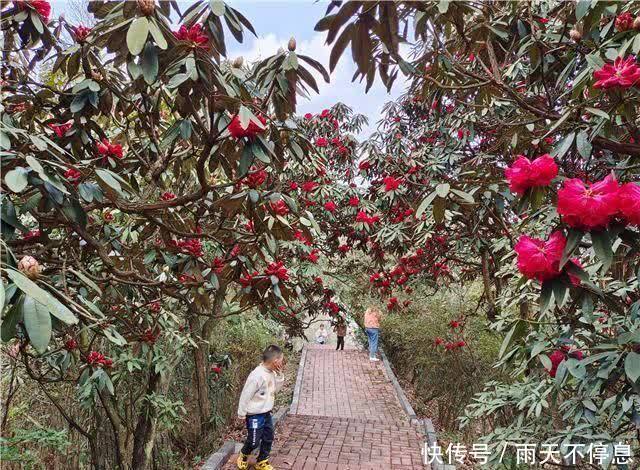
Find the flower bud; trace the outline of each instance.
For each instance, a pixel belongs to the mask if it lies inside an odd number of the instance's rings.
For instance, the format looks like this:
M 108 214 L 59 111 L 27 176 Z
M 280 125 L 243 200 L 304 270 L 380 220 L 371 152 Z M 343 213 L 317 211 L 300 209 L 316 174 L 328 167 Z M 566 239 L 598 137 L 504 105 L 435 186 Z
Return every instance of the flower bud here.
M 582 33 L 578 30 L 576 29 L 572 29 L 571 31 L 570 29 L 569 35 L 572 40 L 577 43 L 581 41 L 582 37 Z
M 296 48 L 296 41 L 294 37 L 291 37 L 288 43 L 288 50 L 293 52 Z
M 232 63 L 232 67 L 237 68 L 241 68 L 243 64 L 244 60 L 242 56 L 237 56 Z
M 18 262 L 18 269 L 24 274 L 31 279 L 35 279 L 41 274 L 42 268 L 34 257 L 30 256 L 25 256 Z
M 155 8 L 155 1 L 153 0 L 137 0 L 137 4 L 139 9 L 145 16 L 149 16 L 150 15 L 154 12 Z

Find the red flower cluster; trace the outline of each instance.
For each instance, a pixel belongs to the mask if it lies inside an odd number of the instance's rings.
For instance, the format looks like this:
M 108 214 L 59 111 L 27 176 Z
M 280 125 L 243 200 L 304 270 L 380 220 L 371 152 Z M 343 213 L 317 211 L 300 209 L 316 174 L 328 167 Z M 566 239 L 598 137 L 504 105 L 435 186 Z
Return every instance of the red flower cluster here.
M 588 230 L 596 228 L 601 228 L 609 224 L 618 211 L 618 197 L 619 185 L 613 176 L 609 175 L 601 181 L 591 184 L 586 183 L 576 178 L 566 180 L 558 193 L 558 201 L 557 210 L 566 224 L 572 227 Z
M 329 300 L 324 303 L 325 309 L 326 307 L 329 311 L 331 315 L 335 315 L 339 313 L 340 309 L 339 305 L 333 301 Z
M 158 301 L 154 301 L 149 304 L 149 308 L 152 312 L 156 313 L 160 312 L 161 308 L 161 303 Z
M 634 18 L 630 11 L 626 11 L 617 16 L 615 22 L 615 27 L 618 31 L 622 32 L 627 31 L 633 29 Z
M 22 238 L 26 241 L 41 237 L 41 231 L 38 229 L 34 229 L 36 230 L 31 230 L 24 234 Z
M 49 21 L 51 10 L 51 6 L 49 2 L 45 0 L 14 0 L 14 3 L 18 9 L 23 10 L 30 8 L 36 11 L 46 25 Z
M 170 192 L 164 192 L 161 196 L 160 200 L 161 199 L 163 201 L 168 201 L 172 200 L 176 198 L 176 196 L 174 193 Z
M 194 46 L 202 47 L 206 47 L 209 40 L 207 36 L 203 31 L 203 28 L 201 24 L 195 24 L 188 28 L 184 25 L 181 26 L 178 31 L 174 32 L 174 36 L 179 40 L 191 42 Z
M 392 297 L 388 300 L 387 305 L 387 310 L 390 311 L 391 311 L 397 308 L 398 306 L 398 301 L 397 297 Z
M 268 265 L 264 273 L 268 276 L 274 276 L 283 282 L 287 281 L 289 278 L 288 271 L 286 267 L 284 267 L 284 263 L 281 261 L 273 262 Z
M 317 249 L 313 249 L 307 256 L 307 258 L 310 262 L 315 263 L 317 263 L 319 259 L 319 250 Z
M 624 59 L 621 57 L 616 58 L 613 64 L 606 64 L 600 69 L 594 72 L 593 76 L 597 80 L 593 86 L 597 89 L 602 89 L 621 88 L 626 89 L 640 84 L 640 68 L 632 55 Z
M 255 189 L 262 185 L 267 179 L 267 172 L 263 169 L 257 169 L 253 168 L 243 180 L 242 183 L 246 186 L 252 189 Z
M 92 30 L 91 28 L 83 26 L 84 25 L 79 25 L 71 28 L 73 38 L 74 38 L 76 42 L 81 43 L 82 43 L 87 39 L 90 34 Z
M 58 138 L 60 138 L 64 137 L 73 124 L 71 122 L 67 122 L 67 123 L 60 124 L 50 123 L 48 126 L 55 134 Z
M 334 201 L 329 201 L 324 204 L 324 208 L 329 212 L 332 213 L 336 211 L 337 210 L 337 206 Z
M 123 150 L 122 145 L 118 144 L 114 144 L 110 143 L 108 139 L 104 138 L 97 145 L 97 150 L 99 155 L 105 160 L 109 157 L 120 159 L 124 158 L 123 157 Z
M 350 246 L 346 244 L 342 244 L 338 246 L 338 251 L 342 254 L 344 255 L 345 254 L 351 250 L 351 246 Z
M 386 192 L 390 192 L 396 190 L 402 183 L 402 179 L 400 178 L 396 178 L 392 176 L 388 176 L 383 179 L 383 183 L 385 186 L 385 190 Z
M 379 222 L 380 218 L 378 215 L 370 216 L 363 210 L 359 211 L 356 217 L 356 223 L 364 223 L 370 225 Z
M 289 212 L 289 208 L 284 200 L 280 199 L 279 200 L 275 202 L 276 203 L 272 202 L 270 204 L 271 209 L 276 215 L 283 216 L 287 215 Z
M 155 343 L 160 335 L 160 332 L 154 332 L 152 328 L 147 328 L 140 338 L 140 341 L 151 345 Z
M 358 207 L 360 203 L 359 197 L 353 196 L 349 198 L 349 206 L 354 207 Z
M 291 181 L 288 183 L 290 191 L 296 191 L 298 188 L 299 187 L 297 182 L 293 181 Z
M 108 368 L 112 367 L 113 363 L 111 359 L 106 357 L 102 354 L 96 351 L 91 351 L 88 355 L 86 359 L 87 364 L 93 367 L 97 367 Z
M 77 185 L 82 175 L 77 169 L 73 168 L 70 168 L 65 171 L 64 175 L 65 179 L 72 183 L 72 184 Z
M 255 277 L 259 275 L 260 274 L 256 271 L 252 272 L 254 273 L 248 273 L 240 278 L 239 282 L 243 288 L 248 288 L 252 287 L 255 283 L 256 281 Z
M 265 117 L 261 115 L 257 116 L 258 120 L 262 123 L 262 126 L 259 125 L 252 120 L 250 120 L 246 128 L 243 127 L 240 119 L 238 115 L 235 115 L 232 119 L 228 127 L 229 132 L 234 138 L 239 139 L 245 137 L 251 139 L 261 133 L 265 132 L 266 128 L 265 126 L 267 121 Z
M 221 274 L 224 269 L 225 265 L 225 261 L 223 259 L 219 257 L 215 257 L 212 262 L 211 265 L 212 271 L 216 274 Z
M 318 183 L 312 181 L 309 181 L 302 183 L 301 188 L 304 192 L 312 192 L 318 187 Z
M 78 342 L 74 338 L 70 338 L 66 340 L 64 344 L 64 348 L 68 351 L 72 351 L 78 348 Z
M 177 241 L 171 240 L 170 245 L 180 249 L 184 252 L 187 253 L 196 258 L 201 257 L 204 253 L 202 244 L 200 240 L 196 238 L 190 238 L 186 240 L 179 240 Z
M 509 183 L 509 187 L 512 192 L 516 194 L 523 194 L 530 188 L 548 186 L 558 173 L 558 167 L 550 155 L 545 154 L 532 161 L 520 154 L 513 165 L 505 170 L 505 175 Z
M 294 233 L 294 238 L 299 241 L 304 243 L 305 245 L 310 246 L 312 244 L 310 240 L 304 234 L 301 230 L 296 230 Z
M 328 143 L 327 139 L 323 137 L 318 137 L 315 141 L 315 145 L 318 147 L 327 147 Z

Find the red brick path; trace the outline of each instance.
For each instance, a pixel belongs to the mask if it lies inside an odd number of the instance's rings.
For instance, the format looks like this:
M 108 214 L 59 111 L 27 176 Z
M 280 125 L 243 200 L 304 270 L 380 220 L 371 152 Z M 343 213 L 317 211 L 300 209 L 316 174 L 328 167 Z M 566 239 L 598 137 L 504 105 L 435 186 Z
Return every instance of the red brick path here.
M 414 424 L 409 423 L 381 362 L 373 363 L 369 361 L 367 353 L 354 349 L 335 351 L 332 346 L 308 345 L 299 400 L 276 430 L 276 439 L 270 460 L 276 469 L 315 470 L 348 470 L 423 469 L 421 451 L 424 440 Z M 235 454 L 225 469 L 235 469 Z

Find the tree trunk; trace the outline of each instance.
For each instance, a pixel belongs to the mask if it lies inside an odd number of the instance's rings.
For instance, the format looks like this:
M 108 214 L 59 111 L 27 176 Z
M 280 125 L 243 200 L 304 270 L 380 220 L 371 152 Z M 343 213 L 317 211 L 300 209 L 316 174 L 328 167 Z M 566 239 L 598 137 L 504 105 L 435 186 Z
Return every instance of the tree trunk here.
M 157 417 L 156 412 L 152 404 L 146 402 L 139 416 L 137 425 L 134 434 L 134 438 L 132 462 L 132 468 L 138 470 L 147 470 L 151 462 L 151 458 L 157 431 Z M 147 393 L 149 395 L 154 393 L 161 388 L 161 375 L 151 371 L 149 378 Z
M 489 269 L 489 256 L 487 250 L 483 249 L 481 253 L 482 265 L 482 275 L 484 290 L 487 302 L 489 306 L 487 313 L 487 318 L 491 321 L 495 321 L 497 312 L 495 302 L 495 298 L 491 284 Z
M 204 435 L 211 431 L 212 424 L 210 419 L 212 414 L 212 410 L 209 395 L 208 381 L 209 373 L 209 362 L 208 358 L 210 350 L 210 342 L 214 327 L 217 322 L 226 295 L 227 283 L 220 285 L 216 293 L 210 315 L 201 326 L 198 316 L 193 315 L 189 321 L 192 333 L 199 332 L 199 336 L 198 347 L 193 351 L 194 367 L 194 372 L 198 402 L 200 429 L 201 434 Z

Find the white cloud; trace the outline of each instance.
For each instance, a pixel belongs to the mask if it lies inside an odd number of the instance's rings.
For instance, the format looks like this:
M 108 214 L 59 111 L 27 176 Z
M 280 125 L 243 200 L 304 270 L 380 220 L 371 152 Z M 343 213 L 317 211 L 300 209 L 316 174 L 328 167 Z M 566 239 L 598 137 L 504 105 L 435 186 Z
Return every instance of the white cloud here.
M 321 76 L 314 69 L 307 67 L 313 74 L 318 84 L 319 95 L 312 91 L 309 100 L 303 98 L 299 102 L 298 112 L 302 114 L 307 112 L 316 113 L 331 106 L 337 102 L 342 102 L 352 107 L 356 112 L 366 115 L 369 119 L 369 126 L 361 132 L 361 137 L 365 137 L 373 131 L 381 115 L 381 111 L 384 104 L 400 95 L 404 89 L 406 83 L 402 75 L 396 81 L 390 95 L 378 78 L 370 90 L 365 95 L 365 84 L 357 81 L 352 84 L 351 79 L 356 69 L 351 58 L 351 51 L 347 49 L 331 75 L 331 81 L 328 85 Z M 286 48 L 289 38 L 277 37 L 273 32 L 253 39 L 248 49 L 239 49 L 230 54 L 231 58 L 241 55 L 249 62 L 265 58 L 276 53 L 279 48 Z M 328 71 L 331 46 L 325 45 L 325 37 L 323 33 L 315 33 L 309 40 L 297 41 L 296 52 L 302 55 L 306 55 L 320 62 Z

